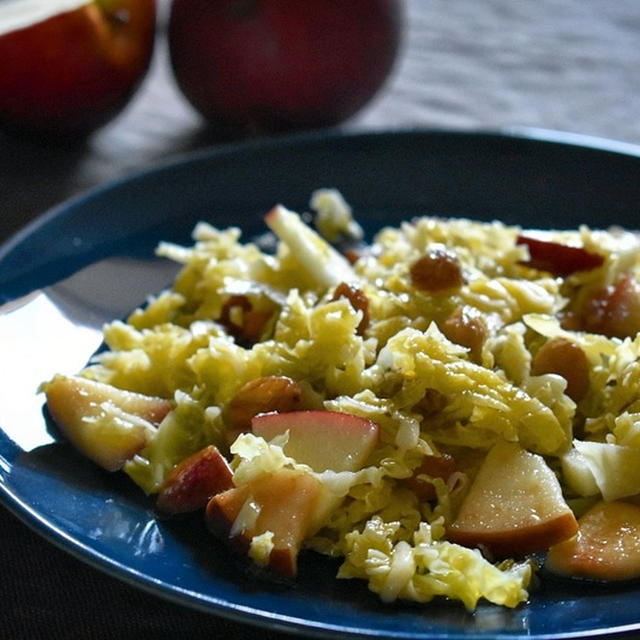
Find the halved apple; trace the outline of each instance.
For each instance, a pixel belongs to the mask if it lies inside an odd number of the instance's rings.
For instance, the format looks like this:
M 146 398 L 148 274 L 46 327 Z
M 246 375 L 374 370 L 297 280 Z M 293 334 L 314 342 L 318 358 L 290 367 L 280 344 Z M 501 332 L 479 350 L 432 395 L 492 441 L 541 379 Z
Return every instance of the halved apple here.
M 549 571 L 560 575 L 610 581 L 631 579 L 640 577 L 640 506 L 624 501 L 599 501 L 579 518 L 577 534 L 569 539 L 551 547 L 547 555 L 545 566 Z
M 251 424 L 252 432 L 268 441 L 279 435 L 289 432 L 289 438 L 283 450 L 287 455 L 319 472 L 327 470 L 340 471 L 354 471 L 360 469 L 376 446 L 379 436 L 379 429 L 376 423 L 368 419 L 346 413 L 320 410 L 307 410 L 282 413 L 275 412 L 260 414 L 253 417 Z
M 205 508 L 211 497 L 218 493 L 233 487 L 233 473 L 227 461 L 215 446 L 209 445 L 184 460 L 174 467 L 165 480 L 158 494 L 156 506 L 160 511 L 170 514 L 186 513 Z
M 521 556 L 545 549 L 574 535 L 579 527 L 574 515 L 565 501 L 557 478 L 541 456 L 528 452 L 517 443 L 499 442 L 489 451 L 460 507 L 458 514 L 447 530 L 447 539 L 468 547 L 483 546 L 499 557 Z
M 270 532 L 272 536 L 272 546 L 263 563 L 282 575 L 293 577 L 297 572 L 297 557 L 304 540 L 319 528 L 335 503 L 335 498 L 313 474 L 295 469 L 284 468 L 263 474 L 248 484 L 233 488 L 212 497 L 207 506 L 206 513 L 207 526 L 215 534 L 243 553 L 247 553 L 254 538 Z
M 171 402 L 163 398 L 149 396 L 124 390 L 79 376 L 69 376 L 57 375 L 44 386 L 48 410 L 59 428 L 78 450 L 108 471 L 116 471 L 145 446 L 155 432 L 155 428 L 172 408 Z

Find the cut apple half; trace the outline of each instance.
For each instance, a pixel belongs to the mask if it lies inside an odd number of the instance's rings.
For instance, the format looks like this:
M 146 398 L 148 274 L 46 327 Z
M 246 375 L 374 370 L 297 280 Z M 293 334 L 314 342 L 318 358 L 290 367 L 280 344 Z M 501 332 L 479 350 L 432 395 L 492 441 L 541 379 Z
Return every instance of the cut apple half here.
M 284 453 L 298 462 L 307 465 L 317 472 L 328 470 L 337 471 L 356 471 L 362 467 L 375 448 L 379 437 L 379 428 L 376 423 L 368 419 L 346 413 L 320 410 L 306 410 L 281 413 L 275 412 L 260 414 L 252 418 L 251 425 L 252 432 L 268 441 L 288 432 L 288 440 L 283 449 Z
M 149 396 L 124 390 L 79 376 L 68 376 L 58 375 L 44 386 L 48 410 L 59 429 L 79 451 L 108 471 L 117 471 L 128 460 L 144 448 L 156 431 L 156 427 L 172 408 L 172 403 L 167 399 Z
M 447 538 L 451 541 L 470 547 L 485 547 L 498 557 L 521 556 L 543 550 L 576 534 L 578 525 L 573 513 L 565 501 L 557 478 L 540 455 L 528 452 L 516 443 L 500 442 L 491 449 L 477 473 L 455 519 L 447 530 Z

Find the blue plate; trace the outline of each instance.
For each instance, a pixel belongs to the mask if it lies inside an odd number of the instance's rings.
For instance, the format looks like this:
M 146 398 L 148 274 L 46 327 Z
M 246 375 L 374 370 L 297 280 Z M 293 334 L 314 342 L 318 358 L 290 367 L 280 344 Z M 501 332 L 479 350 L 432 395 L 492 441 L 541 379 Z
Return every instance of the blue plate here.
M 640 586 L 629 583 L 602 587 L 543 579 L 526 604 L 512 611 L 483 604 L 473 615 L 456 603 L 437 602 L 424 606 L 402 604 L 384 605 L 360 583 L 335 580 L 336 561 L 303 553 L 298 581 L 293 585 L 263 581 L 238 560 L 220 552 L 198 519 L 172 522 L 155 520 L 151 503 L 122 474 L 106 474 L 75 453 L 45 420 L 36 384 L 56 371 L 76 371 L 100 344 L 99 323 L 111 317 L 118 317 L 171 279 L 166 264 L 153 260 L 153 250 L 160 239 L 188 243 L 194 223 L 205 219 L 220 227 L 239 225 L 247 238 L 265 231 L 261 216 L 278 201 L 298 211 L 306 209 L 311 192 L 318 187 L 339 188 L 368 232 L 420 213 L 500 220 L 525 226 L 571 228 L 579 225 L 636 227 L 640 209 L 640 147 L 541 131 L 522 131 L 503 134 L 421 131 L 354 135 L 319 134 L 227 146 L 199 153 L 85 194 L 49 212 L 0 248 L 0 352 L 10 365 L 0 377 L 0 491 L 2 502 L 44 537 L 79 558 L 131 584 L 180 603 L 223 616 L 276 629 L 330 637 L 337 634 L 410 639 L 457 638 L 565 638 L 640 629 Z

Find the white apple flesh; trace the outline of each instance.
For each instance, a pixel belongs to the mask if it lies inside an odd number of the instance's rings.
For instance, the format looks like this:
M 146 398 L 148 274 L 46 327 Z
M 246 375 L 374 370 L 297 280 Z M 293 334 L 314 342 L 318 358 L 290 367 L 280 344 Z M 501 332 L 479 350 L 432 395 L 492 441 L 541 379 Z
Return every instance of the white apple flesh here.
M 286 455 L 310 467 L 317 472 L 328 470 L 337 471 L 355 471 L 361 468 L 376 446 L 379 436 L 378 424 L 370 420 L 346 413 L 316 410 L 280 413 L 275 412 L 257 415 L 252 419 L 251 426 L 252 432 L 268 441 L 288 431 L 288 440 L 283 449 Z
M 0 19 L 0 36 L 10 32 L 25 28 L 46 20 L 61 13 L 69 12 L 86 5 L 89 0 L 5 0 L 2 6 L 2 11 Z
M 117 471 L 128 460 L 145 447 L 155 432 L 155 428 L 172 408 L 171 402 L 166 399 L 125 391 L 109 385 L 78 376 L 70 377 L 59 375 L 44 386 L 48 410 L 58 427 L 73 445 L 86 456 L 108 471 Z
M 342 282 L 351 283 L 356 280 L 355 274 L 347 259 L 337 251 L 311 228 L 305 224 L 297 213 L 289 210 L 281 205 L 277 205 L 269 211 L 265 217 L 266 224 L 289 249 L 302 268 L 319 287 L 326 288 L 337 285 Z
M 640 577 L 640 506 L 624 501 L 599 501 L 578 519 L 579 528 L 575 536 L 552 547 L 547 554 L 545 566 L 549 571 L 564 576 L 609 581 L 634 579 Z
M 574 514 L 565 501 L 557 478 L 541 456 L 526 451 L 516 443 L 500 442 L 489 451 L 460 507 L 457 516 L 447 530 L 447 538 L 451 541 L 470 547 L 485 547 L 498 557 L 521 556 L 545 549 L 574 535 L 578 527 Z

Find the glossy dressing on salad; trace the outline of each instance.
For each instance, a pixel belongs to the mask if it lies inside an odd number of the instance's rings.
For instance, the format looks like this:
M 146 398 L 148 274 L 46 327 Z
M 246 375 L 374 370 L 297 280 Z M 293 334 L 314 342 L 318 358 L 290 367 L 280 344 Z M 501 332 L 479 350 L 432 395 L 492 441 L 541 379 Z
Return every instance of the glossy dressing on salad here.
M 385 601 L 400 599 L 427 602 L 438 596 L 458 600 L 472 610 L 481 598 L 511 608 L 528 599 L 530 580 L 549 550 L 547 568 L 558 574 L 608 580 L 635 577 L 597 549 L 613 539 L 623 542 L 625 557 L 639 568 L 640 420 L 640 244 L 635 234 L 618 230 L 532 231 L 493 222 L 424 217 L 382 230 L 367 244 L 340 193 L 320 189 L 311 199 L 312 219 L 277 206 L 264 219 L 276 241 L 272 252 L 257 242 L 242 242 L 239 228 L 217 229 L 203 222 L 194 229 L 191 248 L 162 243 L 157 254 L 183 264 L 174 284 L 127 317 L 104 326 L 106 349 L 75 377 L 58 376 L 43 385 L 52 417 L 77 448 L 108 470 L 122 470 L 168 514 L 202 512 L 213 535 L 266 569 L 295 578 L 298 553 L 310 550 L 342 559 L 337 578 L 362 580 Z

